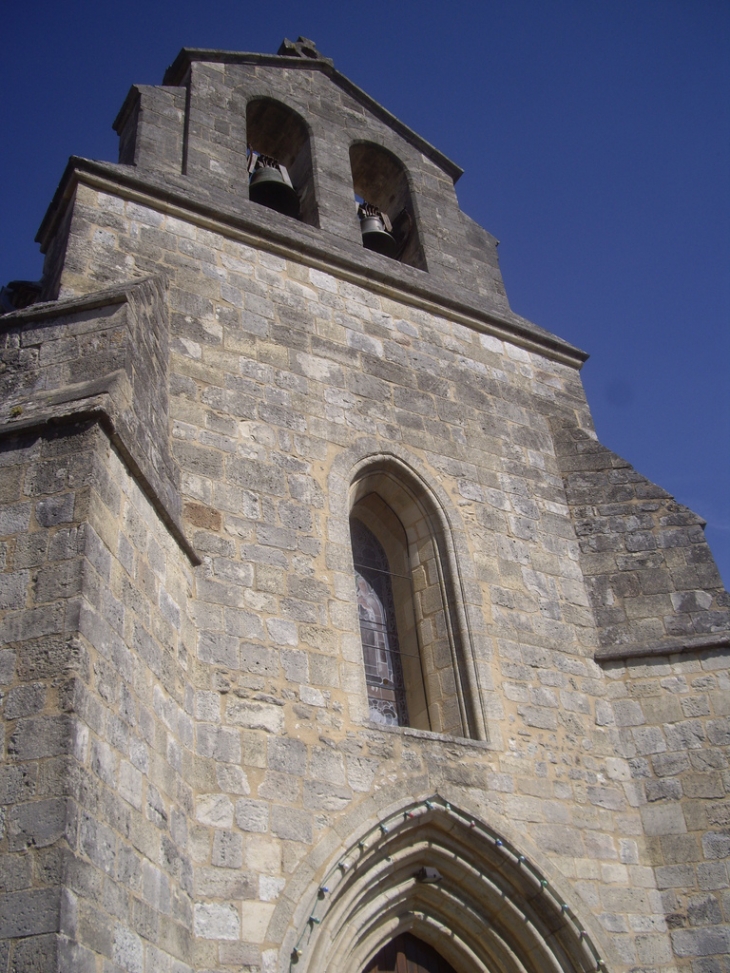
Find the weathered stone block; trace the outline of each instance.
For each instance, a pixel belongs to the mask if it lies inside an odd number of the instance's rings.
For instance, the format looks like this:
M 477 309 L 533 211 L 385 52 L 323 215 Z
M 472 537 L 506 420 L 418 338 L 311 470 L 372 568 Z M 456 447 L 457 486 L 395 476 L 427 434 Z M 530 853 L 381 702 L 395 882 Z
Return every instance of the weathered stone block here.
M 233 832 L 228 832 L 217 830 L 214 836 L 212 859 L 213 865 L 224 868 L 239 869 L 243 864 L 243 837 Z
M 245 831 L 264 833 L 268 831 L 269 827 L 269 805 L 265 802 L 252 800 L 242 799 L 237 801 L 235 806 L 236 820 L 238 827 Z
M 240 918 L 238 910 L 231 904 L 202 904 L 195 905 L 194 922 L 195 934 L 204 939 L 217 939 L 234 940 L 239 938 L 240 932 Z
M 55 888 L 29 890 L 0 895 L 0 936 L 10 938 L 36 936 L 46 933 L 56 932 L 58 928 L 60 903 L 60 889 Z
M 312 840 L 312 816 L 307 812 L 288 807 L 273 805 L 271 811 L 271 827 L 272 833 L 283 839 L 310 844 Z
M 645 832 L 649 836 L 657 835 L 678 834 L 686 832 L 687 828 L 681 807 L 676 805 L 657 806 L 647 806 L 640 809 Z

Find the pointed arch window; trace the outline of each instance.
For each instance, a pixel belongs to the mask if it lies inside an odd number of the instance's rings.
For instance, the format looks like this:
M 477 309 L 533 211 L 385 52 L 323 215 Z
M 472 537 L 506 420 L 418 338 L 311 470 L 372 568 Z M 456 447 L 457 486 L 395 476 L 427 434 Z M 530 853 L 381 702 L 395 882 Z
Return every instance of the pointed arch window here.
M 355 485 L 350 521 L 355 589 L 357 600 L 369 718 L 375 723 L 404 726 L 461 736 L 471 735 L 467 700 L 462 681 L 458 632 L 451 618 L 450 585 L 441 562 L 438 532 L 423 502 L 398 479 L 380 470 L 366 474 Z
M 376 457 L 371 464 L 363 464 L 350 487 L 350 527 L 353 594 L 357 602 L 362 652 L 361 689 L 356 711 L 373 722 L 486 740 L 486 728 L 465 603 L 461 568 L 455 557 L 455 538 L 442 506 L 424 482 L 395 457 Z

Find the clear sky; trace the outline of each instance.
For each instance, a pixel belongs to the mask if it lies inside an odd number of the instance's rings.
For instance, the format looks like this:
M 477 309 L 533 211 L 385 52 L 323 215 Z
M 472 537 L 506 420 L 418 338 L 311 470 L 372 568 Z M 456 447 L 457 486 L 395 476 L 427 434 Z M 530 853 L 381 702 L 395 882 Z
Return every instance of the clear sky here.
M 456 189 L 463 209 L 501 240 L 500 258 L 512 309 L 591 353 L 582 373 L 601 441 L 708 520 L 707 535 L 727 585 L 730 581 L 730 2 L 723 0 L 456 0 L 450 4 L 428 0 L 245 0 L 59 0 L 8 1 L 3 9 L 0 122 L 0 282 L 40 277 L 42 260 L 33 238 L 70 154 L 116 161 L 117 144 L 110 126 L 131 84 L 160 84 L 164 70 L 182 46 L 275 53 L 283 37 L 308 36 L 350 78 L 466 170 Z

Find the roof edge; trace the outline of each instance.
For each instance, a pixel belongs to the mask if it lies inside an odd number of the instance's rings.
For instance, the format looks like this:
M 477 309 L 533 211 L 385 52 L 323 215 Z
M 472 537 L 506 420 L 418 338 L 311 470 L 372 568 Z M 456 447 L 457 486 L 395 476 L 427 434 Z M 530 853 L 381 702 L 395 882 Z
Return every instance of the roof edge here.
M 316 70 L 322 72 L 344 91 L 356 100 L 438 166 L 456 183 L 464 170 L 414 131 L 334 67 L 330 59 L 310 58 L 191 48 L 183 48 L 165 72 L 162 85 L 178 86 L 183 85 L 189 69 L 194 62 L 233 64 L 249 64 L 257 66 L 283 67 L 302 70 Z

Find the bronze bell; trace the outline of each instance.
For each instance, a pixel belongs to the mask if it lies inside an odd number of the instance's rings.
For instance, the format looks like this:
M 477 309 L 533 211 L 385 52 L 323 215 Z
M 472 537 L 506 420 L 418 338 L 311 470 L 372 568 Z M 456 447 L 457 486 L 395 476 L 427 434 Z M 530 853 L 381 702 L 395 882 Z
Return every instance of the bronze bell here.
M 262 155 L 257 155 L 249 183 L 249 197 L 252 201 L 272 209 L 284 215 L 297 218 L 299 214 L 299 199 L 285 169 L 273 158 Z
M 391 232 L 392 226 L 388 217 L 373 205 L 363 201 L 358 207 L 358 216 L 360 220 L 363 244 L 368 249 L 392 258 L 396 257 L 398 250 L 398 245 Z

